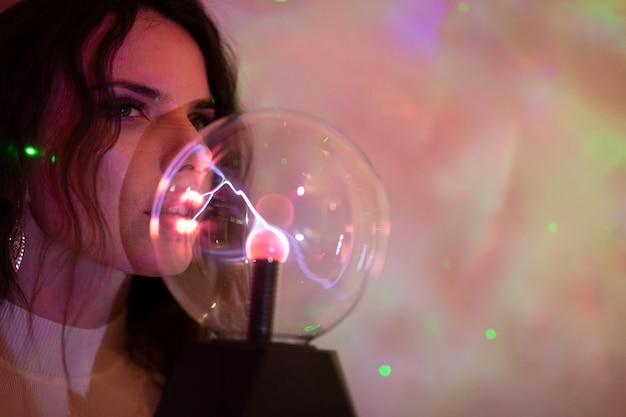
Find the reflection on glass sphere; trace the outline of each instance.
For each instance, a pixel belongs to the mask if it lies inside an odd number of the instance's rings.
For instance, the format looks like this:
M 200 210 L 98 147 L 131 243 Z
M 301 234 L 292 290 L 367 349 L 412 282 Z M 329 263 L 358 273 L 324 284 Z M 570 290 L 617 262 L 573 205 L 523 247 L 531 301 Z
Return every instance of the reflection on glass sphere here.
M 246 337 L 252 258 L 275 258 L 281 263 L 273 338 L 278 341 L 305 342 L 329 330 L 351 311 L 362 293 L 366 279 L 380 272 L 388 240 L 389 226 L 387 199 L 377 175 L 365 156 L 345 135 L 318 119 L 281 108 L 240 113 L 220 120 L 207 127 L 172 160 L 158 187 L 151 215 L 151 234 L 159 267 L 172 294 L 191 316 L 221 337 L 238 339 Z

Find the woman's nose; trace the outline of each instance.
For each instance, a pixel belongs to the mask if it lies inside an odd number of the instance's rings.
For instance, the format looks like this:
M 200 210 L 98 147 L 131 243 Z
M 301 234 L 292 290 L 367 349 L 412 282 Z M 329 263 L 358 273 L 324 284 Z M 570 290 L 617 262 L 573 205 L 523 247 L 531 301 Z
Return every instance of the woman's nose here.
M 182 154 L 180 156 L 182 164 L 178 170 L 178 172 L 183 172 L 188 171 L 195 174 L 204 176 L 212 171 L 212 154 L 202 141 L 196 142 L 188 148 L 183 148 L 187 150 Z
M 183 187 L 198 190 L 208 187 L 212 180 L 213 172 L 212 153 L 199 136 L 195 128 L 185 115 L 174 120 L 171 116 L 169 121 L 160 121 L 161 134 L 163 138 L 160 165 L 161 172 L 172 176 L 172 184 L 178 188 Z
M 162 139 L 160 142 L 161 149 L 159 162 L 161 171 L 164 172 L 172 162 L 182 151 L 191 147 L 193 143 L 200 143 L 197 131 L 184 112 L 175 111 L 168 114 L 161 116 L 153 128 L 158 130 L 158 134 Z M 210 152 L 206 146 L 204 152 L 197 151 L 189 155 L 185 169 L 191 169 L 199 171 L 205 170 L 208 166 L 206 160 L 210 161 Z

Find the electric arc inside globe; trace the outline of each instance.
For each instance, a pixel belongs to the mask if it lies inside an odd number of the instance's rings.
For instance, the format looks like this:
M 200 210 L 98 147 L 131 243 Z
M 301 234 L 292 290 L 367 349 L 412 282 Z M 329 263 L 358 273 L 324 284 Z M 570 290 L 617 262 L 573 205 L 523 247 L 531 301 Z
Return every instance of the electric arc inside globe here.
M 274 257 L 282 264 L 278 287 L 273 339 L 281 341 L 305 342 L 331 329 L 353 308 L 362 293 L 366 278 L 380 273 L 389 234 L 388 208 L 385 192 L 370 162 L 350 139 L 324 122 L 303 114 L 281 109 L 268 109 L 241 113 L 219 120 L 206 128 L 171 161 L 158 186 L 151 215 L 150 230 L 158 266 L 170 291 L 188 314 L 221 338 L 245 339 L 251 286 L 251 262 L 255 256 Z

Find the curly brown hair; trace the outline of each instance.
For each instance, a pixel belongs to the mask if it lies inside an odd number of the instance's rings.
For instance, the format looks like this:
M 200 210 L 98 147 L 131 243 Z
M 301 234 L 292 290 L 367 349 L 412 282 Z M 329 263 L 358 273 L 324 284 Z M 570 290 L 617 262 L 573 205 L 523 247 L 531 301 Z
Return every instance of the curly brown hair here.
M 108 232 L 97 204 L 96 175 L 102 156 L 115 144 L 120 128 L 119 110 L 107 82 L 110 78 L 113 56 L 122 44 L 140 10 L 152 10 L 183 27 L 197 43 L 204 57 L 207 79 L 216 108 L 216 118 L 237 112 L 236 91 L 236 75 L 230 50 L 226 47 L 214 22 L 198 0 L 99 0 L 94 2 L 82 0 L 21 0 L 0 15 L 0 171 L 0 242 L 7 242 L 16 221 L 20 218 L 28 183 L 40 169 L 47 169 L 59 179 L 53 184 L 53 196 L 66 211 L 64 221 L 74 224 L 76 242 L 82 242 L 77 213 L 85 212 L 99 239 L 107 240 Z M 165 377 L 169 375 L 184 343 L 199 337 L 201 332 L 197 324 L 188 317 L 173 299 L 160 279 L 134 276 L 128 296 L 127 331 L 128 350 L 132 358 L 143 367 Z M 53 105 L 59 93 L 58 82 L 80 113 L 63 126 L 63 137 L 50 138 L 46 126 L 48 120 L 55 115 Z M 11 263 L 8 244 L 0 245 L 0 300 L 11 294 L 21 294 Z M 83 53 L 86 41 L 109 15 L 115 18 L 104 28 L 85 70 Z M 31 145 L 48 158 L 31 158 L 23 151 Z M 229 144 L 230 152 L 238 152 L 237 144 Z M 50 164 L 50 154 L 55 156 L 54 164 Z

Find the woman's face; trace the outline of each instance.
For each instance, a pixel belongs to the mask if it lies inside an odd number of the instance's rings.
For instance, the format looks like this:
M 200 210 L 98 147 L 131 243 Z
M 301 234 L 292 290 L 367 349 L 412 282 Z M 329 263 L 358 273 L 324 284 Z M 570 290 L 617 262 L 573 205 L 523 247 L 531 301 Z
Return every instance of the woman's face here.
M 111 234 L 105 248 L 88 249 L 84 255 L 122 271 L 144 275 L 160 275 L 156 267 L 149 231 L 150 214 L 157 184 L 173 156 L 196 135 L 197 130 L 212 121 L 214 116 L 202 53 L 190 35 L 181 27 L 153 12 L 143 11 L 138 16 L 135 23 L 112 62 L 111 88 L 118 103 L 121 117 L 121 131 L 116 144 L 105 154 L 98 174 L 97 191 L 100 207 Z M 53 215 L 42 211 L 38 222 L 43 230 L 55 230 Z M 43 207 L 46 201 L 37 202 L 37 196 L 31 196 L 34 206 Z

